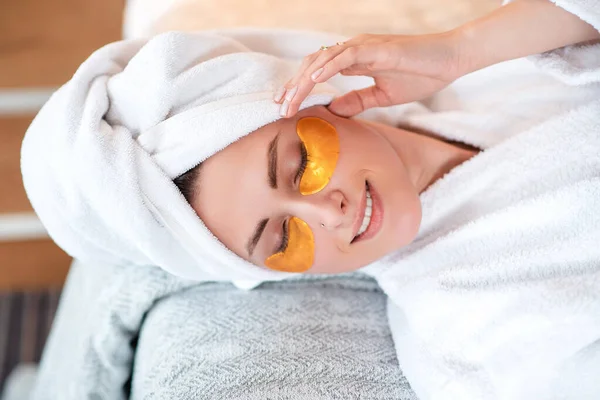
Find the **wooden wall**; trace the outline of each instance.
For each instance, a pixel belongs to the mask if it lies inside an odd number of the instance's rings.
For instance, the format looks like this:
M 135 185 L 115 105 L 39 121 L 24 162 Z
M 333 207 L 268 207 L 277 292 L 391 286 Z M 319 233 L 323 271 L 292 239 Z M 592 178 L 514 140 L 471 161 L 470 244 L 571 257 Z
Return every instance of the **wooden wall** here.
M 35 114 L 35 110 L 11 106 L 11 100 L 16 96 L 27 97 L 26 91 L 40 89 L 50 92 L 67 81 L 81 63 L 95 50 L 105 44 L 120 39 L 124 0 L 21 0 L 17 1 L 4 1 L 0 8 L 0 172 L 0 231 L 8 229 L 2 223 L 4 217 L 33 212 L 22 186 L 19 165 L 20 145 L 25 131 Z M 5 234 L 0 242 L 0 290 L 21 290 L 60 286 L 65 278 L 71 259 L 48 238 L 36 238 L 25 240 L 19 237 L 12 239 Z

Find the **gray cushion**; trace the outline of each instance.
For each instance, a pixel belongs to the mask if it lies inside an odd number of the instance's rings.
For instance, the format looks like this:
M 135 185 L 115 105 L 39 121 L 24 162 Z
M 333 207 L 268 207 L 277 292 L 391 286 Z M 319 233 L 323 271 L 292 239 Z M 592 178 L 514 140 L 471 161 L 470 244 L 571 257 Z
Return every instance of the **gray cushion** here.
M 385 312 L 386 304 L 385 298 L 374 281 L 357 274 L 351 277 L 335 277 L 324 279 L 310 279 L 266 284 L 252 291 L 242 291 L 228 284 L 210 284 L 195 286 L 161 299 L 147 314 L 137 343 L 132 384 L 132 399 L 303 399 L 416 399 L 399 368 Z

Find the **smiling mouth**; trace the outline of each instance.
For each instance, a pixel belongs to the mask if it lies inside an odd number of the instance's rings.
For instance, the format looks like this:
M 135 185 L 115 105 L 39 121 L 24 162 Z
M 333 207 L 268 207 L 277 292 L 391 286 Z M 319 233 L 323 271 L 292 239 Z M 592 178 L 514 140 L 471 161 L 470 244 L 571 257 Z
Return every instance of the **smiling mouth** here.
M 372 200 L 368 185 L 367 183 L 366 188 L 366 202 L 364 215 L 363 220 L 358 232 L 354 239 L 355 239 L 359 236 L 366 231 L 371 221 L 372 209 Z
M 364 209 L 362 222 L 355 236 L 350 243 L 353 243 L 373 237 L 379 230 L 381 226 L 382 214 L 381 203 L 371 185 L 367 182 L 365 183 L 366 189 L 366 199 Z

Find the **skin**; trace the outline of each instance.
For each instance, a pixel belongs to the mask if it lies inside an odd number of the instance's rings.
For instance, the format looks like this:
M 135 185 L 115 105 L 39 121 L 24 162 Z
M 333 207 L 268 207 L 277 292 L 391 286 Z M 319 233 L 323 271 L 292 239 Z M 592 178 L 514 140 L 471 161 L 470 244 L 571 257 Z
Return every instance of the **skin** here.
M 306 222 L 314 233 L 315 247 L 315 261 L 308 273 L 337 273 L 355 270 L 371 263 L 385 255 L 410 243 L 417 235 L 421 219 L 420 193 L 451 169 L 474 155 L 475 151 L 463 149 L 434 138 L 370 122 L 336 116 L 321 105 L 301 111 L 292 118 L 278 120 L 244 137 L 213 156 L 203 163 L 199 179 L 195 183 L 192 206 L 210 230 L 230 249 L 241 257 L 262 267 L 266 259 L 277 251 L 282 239 L 282 227 L 285 220 L 295 216 Z M 316 194 L 302 196 L 294 179 L 300 164 L 300 140 L 296 132 L 296 120 L 309 116 L 321 118 L 334 125 L 339 136 L 340 152 L 336 168 L 327 186 Z M 384 213 L 381 229 L 374 237 L 353 243 L 353 226 L 364 194 L 367 179 L 381 197 Z M 277 136 L 278 163 L 277 174 L 278 184 L 276 190 L 269 185 L 267 156 L 270 142 Z M 247 244 L 259 222 L 265 218 L 269 220 L 252 254 L 248 253 Z

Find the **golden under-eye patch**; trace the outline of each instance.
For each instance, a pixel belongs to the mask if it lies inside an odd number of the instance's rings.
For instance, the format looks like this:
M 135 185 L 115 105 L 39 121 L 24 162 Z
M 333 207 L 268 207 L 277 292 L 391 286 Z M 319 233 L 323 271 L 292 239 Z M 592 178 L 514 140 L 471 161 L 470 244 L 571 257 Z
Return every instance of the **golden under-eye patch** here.
M 312 231 L 306 222 L 296 217 L 292 217 L 289 221 L 289 227 L 288 242 L 284 251 L 272 255 L 266 259 L 265 264 L 268 268 L 279 271 L 297 273 L 304 272 L 312 267 L 314 260 L 314 249 L 315 245 Z
M 300 180 L 299 188 L 302 195 L 310 195 L 321 191 L 329 182 L 335 170 L 339 154 L 339 140 L 336 129 L 329 123 L 321 118 L 311 117 L 301 118 L 297 123 L 297 133 L 306 149 L 307 161 L 305 169 Z M 266 259 L 265 265 L 269 268 L 277 271 L 299 273 L 309 270 L 314 262 L 314 237 L 312 231 L 306 222 L 296 217 L 291 217 L 289 223 L 288 242 L 285 250 L 272 255 Z
M 339 154 L 339 139 L 335 127 L 323 119 L 315 117 L 308 117 L 300 119 L 297 123 L 297 133 L 305 147 L 308 159 L 305 170 L 300 181 L 300 193 L 303 195 L 310 195 L 321 191 L 329 182 L 335 170 Z

